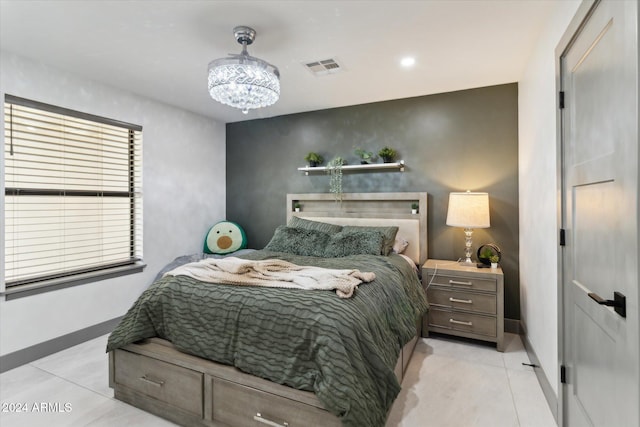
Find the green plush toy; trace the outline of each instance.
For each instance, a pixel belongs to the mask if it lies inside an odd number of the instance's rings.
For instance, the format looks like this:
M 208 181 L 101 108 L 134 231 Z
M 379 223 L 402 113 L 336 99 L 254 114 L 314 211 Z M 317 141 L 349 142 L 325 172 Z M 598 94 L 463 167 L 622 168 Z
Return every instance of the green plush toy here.
M 211 254 L 228 254 L 247 247 L 247 239 L 244 230 L 236 223 L 228 221 L 221 221 L 213 226 L 207 233 L 205 237 L 203 252 Z

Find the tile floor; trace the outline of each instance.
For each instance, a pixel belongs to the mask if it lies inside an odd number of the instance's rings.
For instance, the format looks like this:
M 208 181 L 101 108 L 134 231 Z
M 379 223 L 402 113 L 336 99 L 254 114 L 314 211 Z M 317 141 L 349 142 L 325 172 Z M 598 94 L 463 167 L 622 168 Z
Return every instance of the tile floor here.
M 395 403 L 389 416 L 387 427 L 435 427 L 512 426 L 551 427 L 556 425 L 532 369 L 521 364 L 529 361 L 519 336 L 512 334 L 505 334 L 505 353 L 496 352 L 495 347 L 440 337 L 421 339 L 411 360 L 401 393 Z M 104 351 L 107 337 L 103 336 L 4 373 L 0 375 L 0 423 L 1 427 L 76 426 L 173 426 L 173 424 L 114 399 L 113 392 L 108 386 L 108 359 Z M 17 412 L 16 404 L 26 404 L 27 412 Z M 37 406 L 45 402 L 45 407 Z
M 556 424 L 532 368 L 521 364 L 530 362 L 519 335 L 505 334 L 505 353 L 496 352 L 495 346 L 439 336 L 420 340 L 416 347 L 402 385 L 402 390 L 393 406 L 386 427 L 428 427 L 503 427 L 552 427 Z

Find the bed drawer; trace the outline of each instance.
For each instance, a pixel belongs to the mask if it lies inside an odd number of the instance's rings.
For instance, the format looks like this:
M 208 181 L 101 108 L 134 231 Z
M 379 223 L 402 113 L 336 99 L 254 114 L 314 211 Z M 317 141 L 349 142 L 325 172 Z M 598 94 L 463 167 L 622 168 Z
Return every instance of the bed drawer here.
M 496 337 L 497 333 L 497 324 L 496 317 L 485 316 L 448 310 L 441 310 L 433 307 L 429 312 L 429 328 L 435 331 L 439 329 L 458 331 L 491 337 Z
M 429 302 L 433 308 L 438 307 L 449 308 L 496 315 L 496 298 L 495 294 L 483 294 L 462 292 L 449 289 L 441 289 L 430 287 L 427 292 Z
M 153 358 L 121 350 L 115 350 L 115 374 L 114 379 L 115 383 L 126 387 L 136 392 L 184 410 L 200 417 L 203 417 L 203 374 L 192 370 L 157 360 Z
M 326 411 L 303 403 L 224 380 L 215 378 L 213 382 L 213 419 L 235 427 L 286 426 L 319 426 L 328 427 L 333 426 L 337 427 L 341 426 L 338 417 L 333 417 Z M 336 423 L 330 422 L 332 418 Z
M 429 282 L 433 285 L 444 286 L 459 289 L 476 290 L 496 292 L 496 280 L 492 278 L 491 279 L 487 279 L 469 276 L 457 276 L 440 274 L 436 274 L 431 281 L 432 276 L 429 274 Z

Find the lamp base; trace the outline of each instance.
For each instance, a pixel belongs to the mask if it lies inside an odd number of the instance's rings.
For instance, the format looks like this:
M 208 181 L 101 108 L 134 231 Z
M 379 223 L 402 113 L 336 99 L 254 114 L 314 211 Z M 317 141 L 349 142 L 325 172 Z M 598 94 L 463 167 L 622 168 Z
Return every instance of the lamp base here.
M 473 229 L 469 228 L 464 228 L 465 238 L 465 253 L 464 258 L 462 258 L 459 264 L 465 266 L 475 266 L 475 263 L 471 260 L 472 250 L 471 252 L 472 244 L 472 239 Z

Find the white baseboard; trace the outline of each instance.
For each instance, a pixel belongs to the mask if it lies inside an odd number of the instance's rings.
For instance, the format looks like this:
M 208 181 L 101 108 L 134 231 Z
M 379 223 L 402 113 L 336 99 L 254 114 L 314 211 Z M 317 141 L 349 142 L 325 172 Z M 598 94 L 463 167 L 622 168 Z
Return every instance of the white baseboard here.
M 540 365 L 540 362 L 527 337 L 525 324 L 521 323 L 520 322 L 521 338 L 526 350 L 528 356 L 532 364 L 535 365 L 533 368 L 544 395 L 550 409 L 557 424 L 558 424 L 558 399 L 545 373 Z M 506 323 L 505 328 L 506 330 Z

